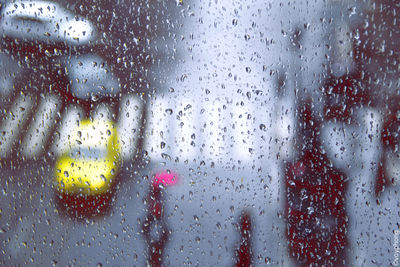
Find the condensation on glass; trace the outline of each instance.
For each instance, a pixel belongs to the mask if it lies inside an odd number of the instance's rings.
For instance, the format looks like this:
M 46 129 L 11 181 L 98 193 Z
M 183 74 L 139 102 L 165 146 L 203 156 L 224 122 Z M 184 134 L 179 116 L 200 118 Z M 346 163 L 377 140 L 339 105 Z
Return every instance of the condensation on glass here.
M 5 266 L 21 265 L 174 266 L 321 266 L 399 266 L 400 205 L 398 199 L 400 167 L 399 146 L 400 107 L 398 42 L 400 38 L 398 23 L 400 7 L 395 1 L 380 0 L 252 1 L 144 1 L 2 0 L 0 4 L 0 178 L 2 200 L 0 206 L 0 263 Z

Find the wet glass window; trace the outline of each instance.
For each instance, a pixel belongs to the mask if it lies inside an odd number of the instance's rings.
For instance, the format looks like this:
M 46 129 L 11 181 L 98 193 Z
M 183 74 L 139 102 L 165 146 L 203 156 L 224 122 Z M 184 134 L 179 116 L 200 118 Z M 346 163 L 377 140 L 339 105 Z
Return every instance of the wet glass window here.
M 400 262 L 400 208 L 399 199 L 400 167 L 400 98 L 399 3 L 388 0 L 243 1 L 197 0 L 134 1 L 76 0 L 0 0 L 0 265 L 9 266 L 132 266 L 398 266 Z
M 81 149 L 76 149 L 71 151 L 70 154 L 71 157 L 78 159 L 86 159 L 88 160 L 99 159 L 103 158 L 107 156 L 107 150 L 93 149 L 83 149 L 79 148 Z

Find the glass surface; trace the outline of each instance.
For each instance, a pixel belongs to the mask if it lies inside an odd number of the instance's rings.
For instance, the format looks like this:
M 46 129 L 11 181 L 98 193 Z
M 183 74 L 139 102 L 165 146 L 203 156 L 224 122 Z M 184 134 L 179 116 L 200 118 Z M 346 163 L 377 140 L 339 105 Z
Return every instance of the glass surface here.
M 0 265 L 69 266 L 188 266 L 398 266 L 400 253 L 399 155 L 400 103 L 399 76 L 400 6 L 396 1 L 382 0 L 249 1 L 187 0 L 172 1 L 38 0 L 0 0 Z M 111 170 L 112 181 L 105 192 L 91 194 L 79 188 L 68 193 L 58 195 L 55 177 L 55 164 L 65 153 L 82 161 L 88 157 L 103 159 L 110 150 L 99 142 L 88 150 L 71 151 L 70 145 L 82 121 L 112 121 L 121 147 L 121 166 Z M 90 129 L 100 138 L 112 135 L 110 129 L 101 129 L 100 122 Z
M 102 159 L 107 157 L 107 150 L 82 148 L 76 148 L 70 151 L 70 157 L 81 160 L 83 159 L 86 160 L 95 160 Z

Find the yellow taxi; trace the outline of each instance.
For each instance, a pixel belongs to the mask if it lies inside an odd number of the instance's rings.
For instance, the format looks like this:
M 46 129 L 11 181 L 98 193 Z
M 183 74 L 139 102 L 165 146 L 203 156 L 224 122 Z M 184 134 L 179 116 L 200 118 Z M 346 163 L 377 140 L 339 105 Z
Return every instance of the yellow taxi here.
M 55 167 L 55 181 L 58 192 L 62 194 L 82 196 L 97 196 L 109 192 L 115 179 L 121 163 L 121 149 L 117 131 L 115 125 L 112 121 L 104 120 L 94 120 L 94 121 L 88 119 L 80 122 L 78 127 L 72 131 L 66 145 L 67 147 L 66 152 L 61 155 L 56 162 Z

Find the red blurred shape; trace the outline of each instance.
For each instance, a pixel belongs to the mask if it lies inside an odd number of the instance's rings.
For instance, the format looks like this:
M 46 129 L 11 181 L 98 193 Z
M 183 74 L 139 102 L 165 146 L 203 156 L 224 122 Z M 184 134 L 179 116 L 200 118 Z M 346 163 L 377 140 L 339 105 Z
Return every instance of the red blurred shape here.
M 400 107 L 400 97 L 397 96 L 392 98 L 389 102 L 389 109 L 385 117 L 386 118 L 384 122 L 381 136 L 382 146 L 382 150 L 381 157 L 378 170 L 378 175 L 376 179 L 375 189 L 375 193 L 378 198 L 387 186 L 388 187 L 393 184 L 387 172 L 387 168 L 388 168 L 386 159 L 390 152 L 396 152 L 398 149 L 399 143 L 400 115 L 399 117 Z
M 346 175 L 335 169 L 325 154 L 319 141 L 319 123 L 313 116 L 311 108 L 311 100 L 307 100 L 304 105 L 300 105 L 300 118 L 298 153 L 296 159 L 285 166 L 285 175 L 286 199 L 285 212 L 287 220 L 287 237 L 289 241 L 289 251 L 299 264 L 308 265 L 312 264 L 334 266 L 339 265 L 345 253 L 344 249 L 347 243 L 346 237 L 347 221 L 345 206 Z
M 340 121 L 348 123 L 352 122 L 353 109 L 358 106 L 367 105 L 370 103 L 370 97 L 367 91 L 363 89 L 360 78 L 355 75 L 348 75 L 337 78 L 338 77 L 332 77 L 326 81 L 324 86 L 322 88 L 326 99 L 325 100 L 324 112 L 326 120 L 333 120 Z
M 143 231 L 146 242 L 148 246 L 148 264 L 153 267 L 158 267 L 163 266 L 163 256 L 166 244 L 169 237 L 169 231 L 164 216 L 164 199 L 163 195 L 165 191 L 159 185 L 161 182 L 164 186 L 176 183 L 175 174 L 164 172 L 163 173 L 157 174 L 151 184 L 149 193 L 147 199 L 147 206 L 148 214 L 147 214 L 143 224 Z M 153 228 L 158 227 L 159 228 L 154 231 Z M 159 236 L 152 236 L 156 234 Z
M 105 215 L 111 210 L 112 206 L 113 193 L 112 192 L 96 196 L 78 195 L 58 194 L 57 199 L 59 206 L 68 216 L 79 219 L 101 216 Z
M 251 265 L 252 259 L 252 246 L 251 235 L 252 231 L 251 216 L 249 212 L 245 211 L 240 217 L 240 223 L 239 227 L 240 235 L 240 247 L 236 251 L 237 260 L 235 266 L 238 267 L 247 267 Z

